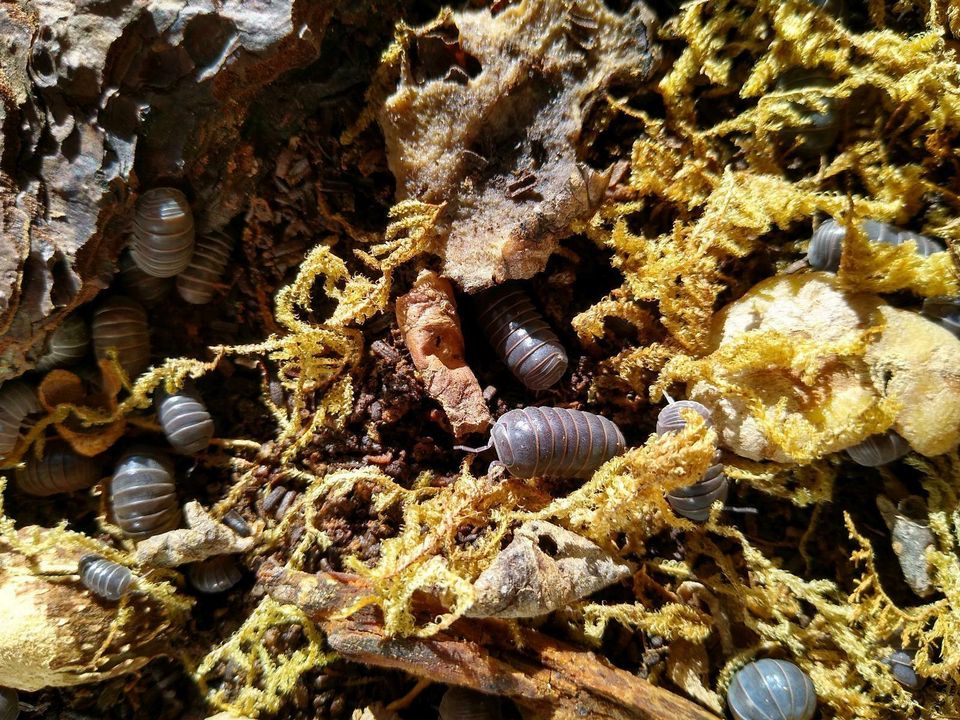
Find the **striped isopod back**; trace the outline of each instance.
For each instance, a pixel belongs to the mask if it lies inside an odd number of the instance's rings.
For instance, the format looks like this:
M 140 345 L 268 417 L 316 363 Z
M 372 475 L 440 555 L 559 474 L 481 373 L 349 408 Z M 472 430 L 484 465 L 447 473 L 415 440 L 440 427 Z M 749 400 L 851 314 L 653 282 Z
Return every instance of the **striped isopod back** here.
M 188 266 L 194 247 L 194 219 L 186 196 L 175 188 L 155 188 L 144 193 L 137 201 L 134 222 L 133 240 L 131 246 L 131 257 L 140 269 L 153 276 L 163 278 L 172 277 L 183 271 Z
M 894 677 L 900 684 L 909 689 L 914 690 L 919 689 L 924 683 L 924 678 L 919 677 L 916 672 L 914 665 L 915 651 L 899 650 L 894 651 L 883 661 L 889 666 Z
M 680 400 L 669 404 L 661 410 L 657 417 L 656 430 L 658 435 L 681 430 L 686 426 L 686 421 L 681 414 L 681 410 L 692 410 L 703 417 L 708 427 L 712 424 L 710 410 L 698 402 L 687 400 Z
M 558 338 L 523 291 L 514 287 L 503 286 L 493 288 L 479 295 L 477 301 L 479 322 L 495 350 L 513 374 L 529 389 L 538 390 L 549 388 L 560 379 L 567 369 L 568 361 L 566 353 Z
M 906 440 L 893 430 L 870 436 L 861 442 L 845 450 L 853 461 L 865 467 L 876 467 L 890 463 L 904 456 L 910 452 L 910 447 Z
M 176 284 L 178 293 L 186 301 L 193 304 L 205 304 L 210 302 L 216 293 L 233 248 L 233 238 L 223 231 L 216 231 L 198 240 L 188 267 L 177 276 Z
M 723 472 L 723 466 L 718 463 L 709 468 L 707 472 L 699 482 L 673 491 L 666 496 L 669 504 L 675 513 L 696 522 L 704 522 L 709 516 L 712 505 L 717 501 L 725 502 L 729 491 L 729 480 Z
M 37 413 L 41 410 L 35 389 L 24 380 L 15 380 L 3 384 L 0 388 L 0 456 L 8 453 L 15 447 L 21 430 L 24 426 L 30 415 Z
M 606 461 L 623 452 L 625 441 L 618 427 L 609 420 L 591 413 L 572 409 L 531 407 L 507 412 L 497 420 L 491 432 L 491 439 L 500 461 L 513 476 L 524 478 L 537 477 L 580 478 L 589 476 Z
M 761 659 L 745 666 L 734 675 L 727 692 L 727 705 L 736 720 L 810 720 L 816 711 L 817 699 L 813 684 L 809 676 L 793 663 L 781 660 Z
M 146 306 L 151 307 L 157 304 L 167 296 L 173 287 L 175 282 L 173 278 L 162 278 L 153 276 L 143 271 L 135 264 L 129 251 L 121 256 L 119 263 L 119 281 L 125 292 Z
M 839 269 L 843 243 L 846 232 L 846 228 L 835 220 L 831 218 L 821 223 L 815 231 L 808 247 L 807 260 L 811 267 L 820 270 L 835 272 Z
M 73 365 L 83 360 L 86 356 L 90 341 L 89 333 L 84 319 L 78 315 L 71 315 L 48 337 L 46 353 L 37 361 L 36 368 L 41 371 L 46 371 L 56 367 Z
M 191 389 L 185 389 L 173 394 L 158 393 L 156 401 L 158 419 L 170 444 L 179 454 L 195 454 L 205 449 L 209 444 L 214 432 L 213 422 L 208 411 L 197 393 Z
M 95 310 L 92 322 L 94 350 L 98 359 L 108 358 L 108 352 L 111 348 L 115 349 L 119 363 L 132 381 L 150 365 L 150 350 L 149 329 L 146 312 L 140 304 L 129 298 L 122 296 L 113 296 L 105 301 Z
M 133 582 L 134 578 L 130 569 L 124 566 L 95 554 L 89 554 L 82 557 L 79 564 L 79 573 L 82 584 L 95 595 L 110 601 L 117 601 L 127 593 Z
M 223 592 L 231 588 L 240 581 L 242 574 L 233 557 L 228 555 L 218 555 L 203 561 L 191 564 L 188 571 L 188 575 L 191 583 L 198 591 L 207 594 Z
M 926 257 L 934 253 L 943 251 L 945 247 L 936 240 L 912 231 L 901 229 L 887 223 L 868 219 L 863 221 L 862 226 L 864 232 L 870 241 L 880 243 L 897 246 L 909 241 L 914 241 L 916 245 L 916 252 L 921 256 Z
M 936 322 L 956 336 L 960 337 L 960 297 L 935 297 L 925 299 L 921 311 L 924 316 Z
M 46 445 L 42 459 L 37 458 L 31 454 L 23 468 L 18 468 L 16 472 L 16 485 L 24 493 L 36 496 L 48 496 L 56 494 L 73 492 L 91 487 L 99 481 L 102 475 L 101 464 L 97 460 L 78 454 L 64 442 L 51 442 Z
M 235 510 L 231 509 L 221 518 L 221 522 L 232 530 L 238 535 L 242 537 L 249 537 L 252 533 L 252 529 L 245 519 Z
M 0 688 L 0 720 L 16 720 L 19 715 L 19 697 L 17 691 L 12 688 Z
M 173 462 L 166 454 L 151 448 L 133 448 L 122 456 L 115 469 L 110 485 L 110 504 L 115 522 L 128 537 L 139 540 L 174 529 L 179 525 L 181 516 L 176 493 Z
M 498 720 L 502 717 L 500 701 L 498 697 L 484 694 L 465 688 L 453 686 L 446 691 L 441 700 L 438 711 L 440 720 Z
M 782 136 L 793 139 L 801 152 L 812 154 L 822 154 L 835 144 L 840 132 L 841 110 L 838 100 L 826 93 L 816 93 L 817 89 L 827 90 L 835 86 L 834 80 L 822 70 L 805 68 L 792 68 L 783 74 L 778 82 L 778 89 L 785 92 L 802 91 L 813 92 L 816 102 L 800 101 L 792 101 L 787 104 L 793 115 L 800 117 L 800 123 L 785 127 L 779 131 Z M 786 120 L 796 123 L 796 118 L 788 116 Z

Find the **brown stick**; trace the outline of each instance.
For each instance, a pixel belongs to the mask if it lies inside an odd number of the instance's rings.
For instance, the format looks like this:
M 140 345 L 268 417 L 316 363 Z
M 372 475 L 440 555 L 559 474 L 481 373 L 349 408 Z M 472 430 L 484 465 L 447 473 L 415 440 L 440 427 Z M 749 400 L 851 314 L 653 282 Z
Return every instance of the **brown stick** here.
M 615 667 L 593 653 L 571 646 L 531 629 L 521 628 L 518 635 L 510 632 L 504 622 L 493 620 L 460 620 L 449 630 L 427 638 L 385 636 L 379 613 L 370 606 L 345 619 L 332 618 L 370 593 L 366 583 L 358 576 L 334 573 L 307 574 L 267 564 L 260 569 L 259 582 L 274 599 L 299 606 L 324 628 L 329 646 L 347 659 L 369 665 L 403 670 L 417 677 L 509 697 L 519 705 L 553 720 L 592 718 L 599 720 L 718 720 L 716 716 L 696 704 Z

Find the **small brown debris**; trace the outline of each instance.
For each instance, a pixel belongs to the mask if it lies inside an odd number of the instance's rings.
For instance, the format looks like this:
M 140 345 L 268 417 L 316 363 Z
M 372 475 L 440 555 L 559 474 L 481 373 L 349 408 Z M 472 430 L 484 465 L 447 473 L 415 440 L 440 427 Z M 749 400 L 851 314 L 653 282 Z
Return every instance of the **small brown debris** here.
M 484 431 L 489 427 L 491 420 L 480 386 L 473 372 L 464 360 L 464 342 L 451 283 L 431 271 L 423 271 L 418 277 L 411 291 L 396 300 L 397 318 L 414 363 L 421 375 L 428 394 L 439 402 L 446 414 L 458 439 L 466 435 Z

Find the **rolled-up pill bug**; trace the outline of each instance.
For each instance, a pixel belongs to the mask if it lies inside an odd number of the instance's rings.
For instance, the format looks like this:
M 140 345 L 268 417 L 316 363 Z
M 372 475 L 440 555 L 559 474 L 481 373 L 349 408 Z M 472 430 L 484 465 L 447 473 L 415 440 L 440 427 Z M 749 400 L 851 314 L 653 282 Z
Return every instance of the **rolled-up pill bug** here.
M 117 601 L 127 593 L 134 581 L 134 576 L 129 568 L 95 554 L 87 554 L 82 557 L 79 563 L 79 573 L 81 581 L 86 588 L 99 597 L 112 601 Z
M 478 319 L 491 344 L 513 374 L 529 389 L 538 390 L 549 388 L 560 379 L 567 369 L 568 359 L 565 351 L 558 338 L 526 294 L 515 286 L 498 286 L 482 293 L 477 297 Z
M 868 467 L 876 467 L 890 463 L 904 456 L 910 452 L 910 447 L 906 440 L 898 434 L 892 430 L 870 436 L 861 442 L 846 449 L 847 454 L 855 463 Z
M 194 247 L 194 219 L 186 196 L 179 190 L 172 188 L 155 188 L 146 192 L 138 199 L 135 212 L 133 238 L 130 252 L 133 260 L 140 269 L 153 276 L 163 278 L 175 276 L 188 266 Z
M 588 476 L 606 461 L 623 452 L 625 441 L 618 427 L 609 420 L 589 412 L 569 409 L 544 407 L 532 407 L 507 412 L 498 419 L 491 431 L 491 440 L 485 447 L 467 450 L 479 452 L 494 446 L 499 460 L 513 476 L 524 478 L 538 477 L 577 478 Z
M 781 660 L 761 659 L 745 666 L 734 675 L 727 692 L 727 704 L 735 720 L 811 720 L 816 710 L 817 700 L 813 683 L 807 674 L 793 663 Z
M 656 431 L 658 435 L 674 431 L 680 431 L 687 425 L 681 414 L 681 410 L 692 410 L 703 417 L 708 427 L 712 424 L 710 410 L 698 402 L 686 400 L 672 401 L 657 415 Z
M 161 278 L 150 275 L 139 268 L 134 261 L 129 251 L 121 255 L 119 263 L 119 279 L 124 291 L 147 307 L 152 307 L 164 299 L 170 292 L 176 283 L 172 277 Z
M 206 594 L 212 594 L 227 591 L 240 581 L 242 574 L 233 557 L 228 555 L 218 555 L 203 561 L 191 564 L 188 570 L 188 576 L 192 585 L 199 591 Z
M 46 445 L 42 460 L 31 454 L 23 468 L 18 468 L 16 472 L 16 484 L 21 491 L 27 494 L 37 496 L 48 496 L 60 493 L 73 492 L 91 487 L 101 479 L 102 474 L 100 461 L 80 455 L 64 442 L 51 442 Z
M 180 524 L 181 514 L 176 493 L 173 462 L 169 456 L 152 448 L 139 447 L 131 449 L 123 455 L 117 464 L 110 485 L 110 504 L 115 522 L 128 537 L 139 540 L 174 529 Z
M 17 691 L 13 689 L 2 687 L 0 690 L 0 720 L 16 720 L 19 715 L 19 697 Z
M 925 299 L 921 311 L 924 316 L 936 322 L 960 338 L 960 297 L 935 297 Z
M 498 697 L 484 694 L 465 688 L 455 686 L 449 688 L 443 695 L 438 710 L 440 720 L 498 720 L 502 717 L 500 701 Z
M 150 350 L 149 329 L 146 312 L 140 304 L 126 296 L 113 296 L 101 304 L 94 312 L 92 330 L 95 354 L 99 360 L 107 358 L 109 349 L 115 349 L 119 363 L 132 381 L 150 365 Z
M 831 218 L 822 222 L 813 235 L 808 249 L 807 260 L 811 267 L 820 270 L 835 272 L 839 269 L 843 243 L 846 235 L 846 226 Z M 937 241 L 914 232 L 900 229 L 888 224 L 873 220 L 864 220 L 861 227 L 869 241 L 879 243 L 897 246 L 911 240 L 915 242 L 918 254 L 925 257 L 944 250 L 944 246 Z
M 185 388 L 173 394 L 162 392 L 157 393 L 156 403 L 158 419 L 170 444 L 177 452 L 185 454 L 195 454 L 205 449 L 209 444 L 214 432 L 214 425 L 211 417 L 195 388 Z
M 707 472 L 699 482 L 673 491 L 666 495 L 667 501 L 676 514 L 687 518 L 695 522 L 705 522 L 709 516 L 711 508 L 716 501 L 725 502 L 729 491 L 729 480 L 723 472 L 723 466 L 718 463 L 709 468 Z
M 177 277 L 176 284 L 179 295 L 186 301 L 193 304 L 205 304 L 210 302 L 216 293 L 233 248 L 233 238 L 225 232 L 215 231 L 201 238 L 197 243 L 189 264 Z
M 900 649 L 893 652 L 883 661 L 889 666 L 894 677 L 900 684 L 909 689 L 914 690 L 919 689 L 924 683 L 924 678 L 919 677 L 916 672 L 914 666 L 914 652 Z
M 24 426 L 30 415 L 40 412 L 41 408 L 34 388 L 26 380 L 14 380 L 3 384 L 0 388 L 0 456 L 8 453 L 15 447 L 21 430 Z
M 238 535 L 242 537 L 249 537 L 252 533 L 252 529 L 245 519 L 235 510 L 230 510 L 221 517 L 221 522 L 232 530 Z
M 87 353 L 90 341 L 90 336 L 84 319 L 78 315 L 72 315 L 51 333 L 47 341 L 46 353 L 36 362 L 36 368 L 41 371 L 46 371 L 56 367 L 73 365 L 83 360 Z

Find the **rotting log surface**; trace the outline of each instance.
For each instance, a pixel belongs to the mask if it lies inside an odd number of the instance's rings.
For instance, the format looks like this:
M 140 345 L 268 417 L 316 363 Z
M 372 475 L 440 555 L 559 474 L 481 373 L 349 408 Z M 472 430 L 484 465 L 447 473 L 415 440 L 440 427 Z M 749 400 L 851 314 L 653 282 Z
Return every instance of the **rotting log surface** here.
M 385 636 L 378 611 L 368 606 L 348 618 L 336 619 L 337 614 L 370 593 L 365 581 L 354 575 L 338 573 L 311 574 L 287 570 L 269 562 L 262 567 L 257 577 L 263 589 L 277 601 L 298 605 L 324 630 L 329 646 L 345 658 L 371 666 L 399 669 L 418 677 L 508 697 L 521 706 L 555 720 L 574 718 L 657 720 L 717 720 L 715 715 L 695 704 L 613 666 L 591 652 L 577 649 L 529 628 L 520 628 L 517 634 L 511 633 L 504 622 L 492 620 L 459 620 L 448 630 L 427 638 L 393 638 Z

